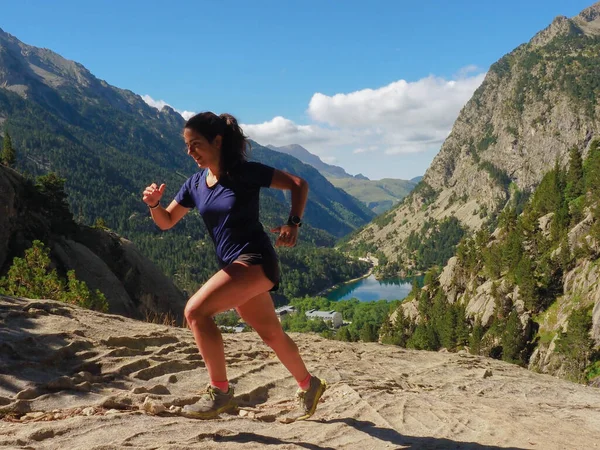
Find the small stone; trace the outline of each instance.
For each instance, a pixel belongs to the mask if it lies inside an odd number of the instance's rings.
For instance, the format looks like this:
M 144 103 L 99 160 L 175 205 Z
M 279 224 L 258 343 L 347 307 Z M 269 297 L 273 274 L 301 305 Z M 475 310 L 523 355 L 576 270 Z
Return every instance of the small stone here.
M 483 375 L 483 377 L 484 379 L 492 376 L 493 375 L 492 370 L 488 368 L 489 369 L 486 369 Z
M 94 377 L 90 372 L 84 371 L 82 371 L 78 373 L 77 372 L 77 376 L 85 381 L 92 382 Z
M 176 383 L 178 381 L 178 377 L 177 379 L 176 375 L 171 375 L 168 379 L 167 381 L 170 383 Z
M 95 414 L 95 409 L 92 407 L 87 407 L 82 410 L 82 414 L 86 416 L 91 416 Z
M 37 441 L 42 441 L 54 437 L 54 430 L 53 430 L 49 428 L 44 428 L 35 431 L 28 437 L 31 439 Z
M 28 419 L 37 419 L 44 416 L 47 413 L 40 411 L 34 411 L 36 412 L 31 412 L 26 414 L 25 417 Z
M 149 413 L 154 415 L 159 414 L 165 411 L 166 411 L 166 407 L 161 403 L 152 401 L 150 397 L 146 397 L 142 406 L 143 410 Z
M 241 409 L 239 412 L 239 416 L 241 417 L 245 417 L 249 415 L 249 412 L 246 410 Z
M 170 391 L 163 385 L 158 385 L 154 386 L 147 391 L 151 393 L 158 395 L 169 395 Z
M 169 411 L 175 414 L 179 414 L 181 412 L 182 408 L 181 407 L 174 405 L 172 405 L 169 407 Z
M 14 397 L 17 399 L 33 399 L 39 396 L 40 394 L 39 390 L 36 388 L 28 388 L 16 393 L 18 394 Z
M 255 413 L 251 411 L 251 412 L 248 413 L 248 418 L 252 419 L 256 418 L 256 413 Z
M 129 409 L 132 405 L 132 399 L 126 395 L 114 395 L 116 396 L 111 396 L 107 398 L 102 402 L 100 406 L 107 409 Z
M 47 383 L 47 389 L 58 390 L 70 389 L 74 388 L 74 382 L 70 377 L 66 376 L 62 376 Z
M 92 386 L 90 382 L 86 381 L 85 381 L 77 385 L 76 386 L 77 390 L 85 392 L 88 392 L 92 390 Z
M 116 409 L 111 409 L 107 411 L 106 411 L 105 415 L 115 415 L 120 413 L 120 411 Z

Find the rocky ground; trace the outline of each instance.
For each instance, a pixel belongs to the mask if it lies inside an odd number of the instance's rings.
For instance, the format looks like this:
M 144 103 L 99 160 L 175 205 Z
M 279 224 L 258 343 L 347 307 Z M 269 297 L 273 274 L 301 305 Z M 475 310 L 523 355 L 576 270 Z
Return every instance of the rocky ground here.
M 209 378 L 188 329 L 150 324 L 113 315 L 96 313 L 56 302 L 0 297 L 0 448 L 59 449 L 212 449 L 276 447 L 286 449 L 465 449 L 474 450 L 507 448 L 530 449 L 600 449 L 600 390 L 542 375 L 499 361 L 471 355 L 404 350 L 390 345 L 332 342 L 313 335 L 293 335 L 311 370 L 328 381 L 330 386 L 312 420 L 284 425 L 278 420 L 294 407 L 295 382 L 255 333 L 227 334 L 225 340 L 230 379 L 235 386 L 239 411 L 208 422 L 180 417 L 181 406 L 195 402 Z

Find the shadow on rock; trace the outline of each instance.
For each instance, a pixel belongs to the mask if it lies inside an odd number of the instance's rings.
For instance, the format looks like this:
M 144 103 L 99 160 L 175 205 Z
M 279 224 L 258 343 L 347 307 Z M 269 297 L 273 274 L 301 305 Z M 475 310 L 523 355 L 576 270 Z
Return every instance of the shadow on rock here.
M 485 445 L 469 442 L 454 441 L 449 439 L 429 437 L 407 436 L 399 433 L 394 429 L 379 427 L 372 422 L 348 418 L 342 418 L 340 419 L 325 420 L 321 422 L 327 424 L 344 423 L 374 438 L 391 443 L 395 445 L 401 445 L 403 449 L 411 449 L 415 450 L 424 449 L 439 449 L 482 450 L 525 450 L 518 447 L 502 447 Z
M 215 436 L 214 438 L 215 442 L 257 443 L 265 445 L 282 445 L 287 444 L 313 450 L 336 450 L 332 447 L 324 447 L 316 444 L 294 441 L 288 441 L 268 436 L 264 436 L 253 433 L 242 432 L 233 435 L 223 436 Z
M 71 309 L 62 303 L 43 300 L 30 300 L 25 303 L 21 300 L 8 297 L 1 297 L 0 310 L 0 416 L 13 412 L 9 405 L 16 401 L 27 401 L 47 393 L 67 389 L 78 391 L 89 391 L 91 387 L 89 381 L 101 369 L 98 365 L 87 361 L 93 354 L 93 343 L 83 337 L 78 336 L 77 331 L 69 333 L 36 333 L 36 318 L 49 315 L 71 316 Z

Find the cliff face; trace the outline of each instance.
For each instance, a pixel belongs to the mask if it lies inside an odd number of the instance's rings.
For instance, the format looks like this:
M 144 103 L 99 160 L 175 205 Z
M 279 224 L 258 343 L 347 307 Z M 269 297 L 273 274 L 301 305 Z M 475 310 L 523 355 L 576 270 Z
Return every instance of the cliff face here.
M 99 289 L 107 298 L 110 312 L 141 319 L 148 315 L 169 313 L 179 321 L 182 317 L 185 300 L 182 292 L 151 262 L 139 254 L 131 242 L 109 231 L 77 225 L 68 214 L 61 217 L 57 210 L 48 208 L 51 199 L 43 195 L 29 182 L 13 170 L 0 166 L 0 274 L 4 274 L 12 262 L 13 257 L 22 255 L 35 239 L 43 241 L 51 250 L 51 258 L 56 268 L 63 273 L 69 270 L 75 270 L 77 278 L 86 282 L 91 289 Z
M 372 245 L 392 262 L 398 261 L 405 269 L 413 266 L 412 256 L 406 252 L 406 238 L 428 219 L 441 220 L 454 215 L 466 229 L 475 230 L 503 207 L 516 188 L 524 193 L 533 190 L 557 159 L 564 165 L 568 160 L 568 151 L 573 146 L 581 148 L 585 157 L 590 140 L 600 132 L 600 107 L 596 95 L 600 94 L 597 74 L 600 67 L 600 2 L 571 19 L 559 17 L 546 29 L 492 65 L 483 83 L 462 110 L 446 140 L 417 188 L 400 206 L 389 211 L 381 220 L 366 227 L 352 239 L 351 244 L 362 243 Z

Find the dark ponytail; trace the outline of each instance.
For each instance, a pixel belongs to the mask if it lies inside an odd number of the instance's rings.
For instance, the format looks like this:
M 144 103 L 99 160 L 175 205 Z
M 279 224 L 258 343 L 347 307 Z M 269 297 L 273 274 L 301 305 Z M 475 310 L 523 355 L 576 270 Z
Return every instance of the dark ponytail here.
M 218 116 L 211 112 L 203 112 L 191 117 L 184 126 L 202 135 L 211 143 L 219 134 L 222 138 L 220 168 L 222 172 L 228 174 L 232 168 L 246 160 L 247 156 L 247 151 L 251 146 L 234 116 L 225 113 Z

